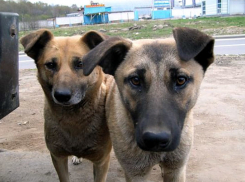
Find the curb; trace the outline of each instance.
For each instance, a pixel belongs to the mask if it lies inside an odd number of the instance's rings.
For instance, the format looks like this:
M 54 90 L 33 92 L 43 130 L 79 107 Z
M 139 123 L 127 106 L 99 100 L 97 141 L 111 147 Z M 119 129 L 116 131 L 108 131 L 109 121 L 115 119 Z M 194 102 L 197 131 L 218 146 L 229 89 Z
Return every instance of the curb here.
M 238 34 L 236 35 L 222 35 L 212 36 L 216 39 L 222 39 L 227 38 L 225 39 L 234 38 L 241 38 L 245 37 L 245 34 Z

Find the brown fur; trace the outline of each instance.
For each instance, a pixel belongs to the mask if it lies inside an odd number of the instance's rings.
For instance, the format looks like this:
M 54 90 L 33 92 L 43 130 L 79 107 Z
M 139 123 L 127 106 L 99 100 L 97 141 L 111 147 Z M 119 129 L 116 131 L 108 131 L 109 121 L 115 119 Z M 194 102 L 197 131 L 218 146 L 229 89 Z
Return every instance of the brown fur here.
M 69 155 L 85 158 L 93 162 L 94 174 L 94 180 L 97 182 L 102 182 L 106 181 L 107 172 L 109 165 L 111 147 L 111 142 L 105 116 L 105 103 L 107 92 L 106 82 L 107 78 L 100 67 L 96 67 L 90 76 L 84 76 L 82 66 L 81 58 L 91 49 L 108 37 L 94 31 L 90 31 L 83 36 L 65 37 L 54 37 L 50 31 L 46 30 L 39 30 L 22 38 L 21 42 L 24 47 L 27 54 L 35 60 L 38 71 L 38 80 L 42 87 L 45 94 L 45 105 L 44 109 L 45 129 L 45 137 L 46 143 L 51 155 L 54 166 L 61 182 L 68 182 L 69 178 L 67 161 Z
M 115 82 L 112 82 L 106 102 L 106 115 L 114 149 L 116 155 L 125 172 L 127 182 L 141 182 L 146 181 L 148 175 L 153 165 L 158 164 L 162 167 L 164 182 L 185 182 L 186 166 L 193 140 L 193 130 L 192 111 L 197 99 L 200 86 L 202 80 L 206 69 L 214 61 L 213 50 L 214 39 L 194 29 L 182 28 L 176 28 L 174 31 L 174 39 L 145 40 L 131 41 L 120 38 L 111 38 L 103 42 L 94 49 L 89 52 L 83 59 L 84 63 L 84 74 L 88 75 L 98 63 L 102 66 L 104 71 L 115 77 Z M 185 78 L 184 86 L 178 84 Z M 131 82 L 134 77 L 137 77 L 136 82 Z M 136 83 L 138 78 L 140 84 Z

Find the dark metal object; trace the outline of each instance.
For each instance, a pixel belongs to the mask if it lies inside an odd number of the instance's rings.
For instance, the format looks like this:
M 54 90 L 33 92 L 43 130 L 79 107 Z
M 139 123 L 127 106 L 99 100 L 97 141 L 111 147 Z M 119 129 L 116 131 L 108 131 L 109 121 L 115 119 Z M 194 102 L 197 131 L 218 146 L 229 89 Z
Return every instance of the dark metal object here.
M 10 13 L 0 12 L 0 120 L 19 106 L 19 96 L 18 73 L 19 69 L 18 52 L 18 19 L 19 15 L 15 13 Z

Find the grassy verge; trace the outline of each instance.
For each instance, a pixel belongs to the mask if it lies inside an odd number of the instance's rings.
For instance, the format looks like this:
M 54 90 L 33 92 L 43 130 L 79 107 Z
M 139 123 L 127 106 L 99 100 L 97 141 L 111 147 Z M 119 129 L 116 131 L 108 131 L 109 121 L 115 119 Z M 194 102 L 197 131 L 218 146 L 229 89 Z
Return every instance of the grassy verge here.
M 168 37 L 172 35 L 172 29 L 179 26 L 186 27 L 195 28 L 203 31 L 210 35 L 214 35 L 245 34 L 245 16 L 241 16 L 237 17 L 212 17 L 206 18 L 206 17 L 195 19 L 188 19 L 166 20 L 153 20 L 133 22 L 118 23 L 110 24 L 88 25 L 84 25 L 73 27 L 63 27 L 49 30 L 56 36 L 69 36 L 82 34 L 87 31 L 92 30 L 103 30 L 107 35 L 112 36 L 118 36 L 126 38 L 134 39 L 153 38 L 159 38 Z M 19 38 L 31 32 L 29 31 L 24 31 L 19 33 Z M 23 48 L 20 44 L 19 49 L 21 51 L 23 51 Z M 133 30 L 127 30 L 131 27 L 136 28 Z

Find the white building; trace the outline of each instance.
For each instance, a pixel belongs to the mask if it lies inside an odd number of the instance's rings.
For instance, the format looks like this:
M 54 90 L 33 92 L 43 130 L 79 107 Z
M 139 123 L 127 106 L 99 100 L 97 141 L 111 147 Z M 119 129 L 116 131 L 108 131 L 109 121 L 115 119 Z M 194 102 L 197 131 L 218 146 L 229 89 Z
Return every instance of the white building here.
M 171 16 L 174 18 L 191 18 L 198 17 L 202 15 L 201 4 L 201 0 L 171 0 L 171 8 L 172 6 L 171 12 Z
M 201 4 L 202 14 L 203 16 L 218 15 L 238 15 L 245 14 L 245 0 L 203 0 Z

